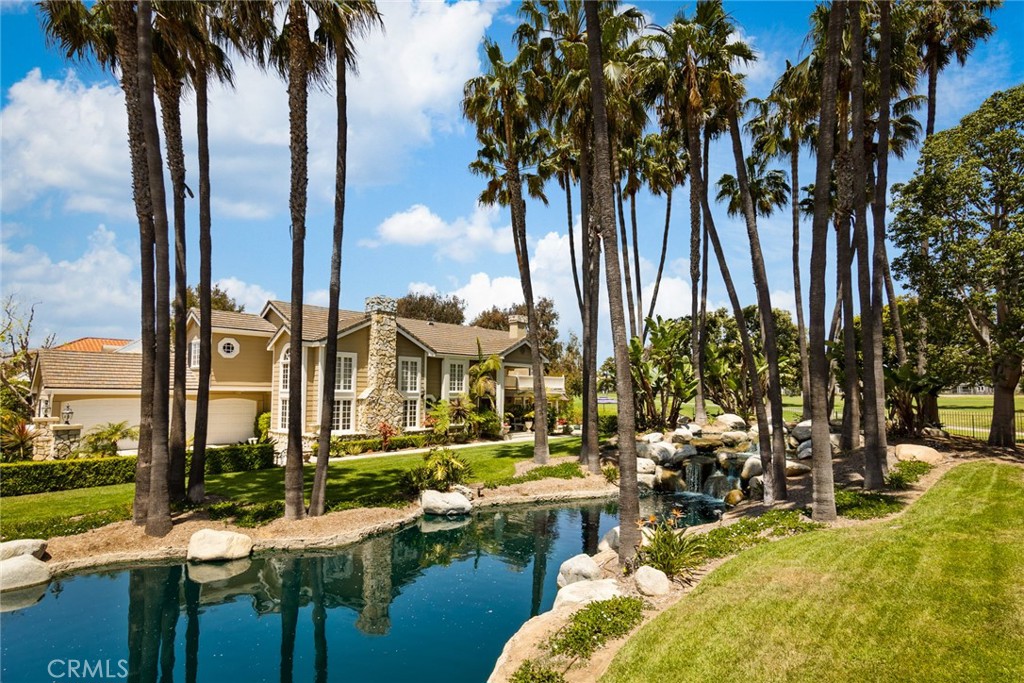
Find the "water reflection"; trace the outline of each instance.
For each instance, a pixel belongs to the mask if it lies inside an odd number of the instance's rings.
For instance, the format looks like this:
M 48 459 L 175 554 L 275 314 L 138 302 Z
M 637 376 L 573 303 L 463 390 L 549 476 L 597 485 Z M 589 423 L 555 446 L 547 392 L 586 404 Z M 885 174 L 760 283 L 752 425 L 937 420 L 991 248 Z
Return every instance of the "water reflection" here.
M 614 502 L 568 507 L 519 507 L 478 512 L 463 520 L 425 519 L 413 526 L 326 554 L 282 555 L 221 564 L 159 566 L 79 576 L 64 581 L 59 597 L 54 590 L 35 606 L 3 615 L 2 679 L 14 681 L 46 679 L 45 667 L 55 657 L 103 657 L 126 660 L 127 679 L 133 683 L 220 681 L 375 681 L 404 679 L 414 669 L 420 681 L 483 681 L 505 641 L 524 620 L 549 608 L 556 592 L 555 579 L 560 563 L 579 552 L 595 553 L 600 537 L 618 522 Z

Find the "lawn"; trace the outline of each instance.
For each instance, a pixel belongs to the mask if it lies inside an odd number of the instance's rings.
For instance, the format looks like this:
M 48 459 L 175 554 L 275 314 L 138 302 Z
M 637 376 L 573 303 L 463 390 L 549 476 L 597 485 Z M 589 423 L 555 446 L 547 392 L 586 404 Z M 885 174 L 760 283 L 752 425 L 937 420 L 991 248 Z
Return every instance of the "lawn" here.
M 134 491 L 134 484 L 124 484 L 49 493 L 0 498 L 0 527 L 5 537 L 19 537 L 18 528 L 30 523 L 35 526 L 53 520 L 100 512 L 130 505 Z M 422 454 L 410 454 L 348 461 L 342 460 L 330 463 L 328 472 L 327 501 L 335 506 L 369 505 L 394 502 L 400 495 L 400 480 L 402 473 L 422 463 Z M 284 499 L 284 468 L 276 467 L 265 470 L 207 476 L 207 493 L 242 502 L 258 502 Z M 515 463 L 532 457 L 533 442 L 512 443 L 503 442 L 457 450 L 458 456 L 469 462 L 473 471 L 472 480 L 487 483 L 510 477 L 514 474 Z M 551 440 L 550 451 L 552 456 L 575 455 L 579 453 L 580 438 Z M 308 495 L 312 483 L 314 468 L 308 465 L 304 472 Z
M 736 680 L 757 681 L 1024 681 L 1024 545 L 1020 542 L 1024 521 L 1024 469 L 1008 464 L 974 463 L 953 469 L 901 517 L 858 527 L 802 535 L 749 550 L 711 573 L 693 593 L 641 629 L 617 655 L 602 682 Z

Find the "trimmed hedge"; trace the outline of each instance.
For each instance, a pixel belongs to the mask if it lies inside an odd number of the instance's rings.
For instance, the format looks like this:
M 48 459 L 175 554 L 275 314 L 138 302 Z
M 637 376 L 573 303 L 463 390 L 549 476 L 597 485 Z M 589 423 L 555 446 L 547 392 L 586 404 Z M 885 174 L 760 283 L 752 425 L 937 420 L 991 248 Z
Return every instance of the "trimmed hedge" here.
M 332 437 L 330 448 L 330 457 L 337 457 L 382 451 L 382 442 L 381 438 L 359 439 L 340 437 Z M 410 448 L 421 448 L 432 444 L 432 433 L 401 435 L 391 438 L 387 451 L 392 451 Z M 318 442 L 313 442 L 312 451 L 315 456 L 318 451 Z
M 137 457 L 133 456 L 22 462 L 0 464 L 0 496 L 14 496 L 128 483 L 134 482 Z M 205 471 L 209 474 L 266 469 L 274 466 L 274 450 L 272 444 L 240 444 L 207 450 Z M 191 460 L 191 452 L 186 457 Z

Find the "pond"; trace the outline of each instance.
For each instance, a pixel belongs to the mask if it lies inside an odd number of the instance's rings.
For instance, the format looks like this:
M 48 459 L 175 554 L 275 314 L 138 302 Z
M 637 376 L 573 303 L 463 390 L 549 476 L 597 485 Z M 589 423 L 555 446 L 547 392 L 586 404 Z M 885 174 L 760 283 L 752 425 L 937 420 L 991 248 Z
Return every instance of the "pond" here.
M 223 565 L 161 565 L 82 574 L 54 581 L 37 604 L 2 614 L 0 679 L 6 682 L 127 680 L 133 682 L 258 681 L 432 682 L 479 683 L 487 678 L 505 642 L 528 618 L 550 608 L 557 592 L 556 579 L 560 563 L 579 552 L 595 553 L 600 538 L 619 521 L 614 501 L 570 506 L 520 506 L 480 510 L 461 520 L 432 519 L 328 553 L 275 554 Z M 682 506 L 690 524 L 712 519 L 715 503 L 693 495 L 644 498 L 644 515 Z

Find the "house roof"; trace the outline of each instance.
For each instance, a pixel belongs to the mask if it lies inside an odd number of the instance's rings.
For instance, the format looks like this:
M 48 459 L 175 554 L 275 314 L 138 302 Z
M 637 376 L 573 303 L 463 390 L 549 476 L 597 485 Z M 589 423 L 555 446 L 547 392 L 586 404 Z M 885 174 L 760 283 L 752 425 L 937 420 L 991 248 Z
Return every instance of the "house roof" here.
M 514 338 L 506 331 L 470 326 L 433 322 L 401 317 L 396 320 L 400 330 L 436 354 L 449 355 L 476 356 L 478 352 L 477 341 L 480 340 L 480 350 L 486 355 L 494 354 L 503 355 L 524 342 L 523 338 Z M 303 341 L 319 341 L 326 338 L 328 308 L 309 305 L 303 305 Z M 339 334 L 369 321 L 369 313 L 339 310 Z M 291 307 L 288 302 L 272 301 L 268 304 L 283 315 L 287 327 L 290 318 Z
M 276 327 L 262 316 L 248 313 L 217 310 L 211 310 L 211 327 L 272 334 L 277 331 Z M 199 318 L 199 311 L 196 307 L 189 310 L 189 316 L 194 318 L 198 324 Z
M 131 343 L 132 339 L 123 339 L 92 337 L 84 337 L 66 343 L 54 348 L 60 350 L 89 352 L 93 353 L 105 351 L 110 347 L 121 348 Z
M 52 349 L 41 349 L 35 371 L 42 386 L 48 389 L 109 389 L 141 390 L 141 354 L 101 353 Z M 197 386 L 197 374 L 193 371 L 187 370 L 187 388 L 192 389 Z

